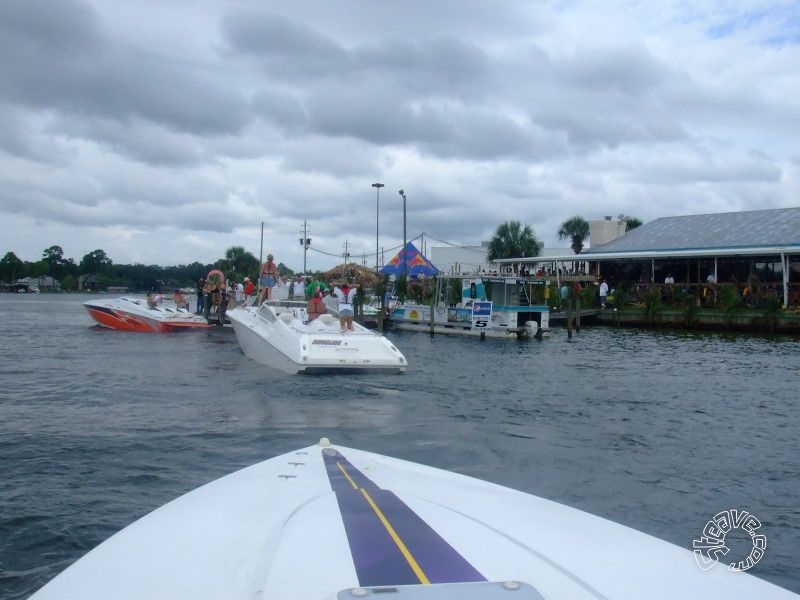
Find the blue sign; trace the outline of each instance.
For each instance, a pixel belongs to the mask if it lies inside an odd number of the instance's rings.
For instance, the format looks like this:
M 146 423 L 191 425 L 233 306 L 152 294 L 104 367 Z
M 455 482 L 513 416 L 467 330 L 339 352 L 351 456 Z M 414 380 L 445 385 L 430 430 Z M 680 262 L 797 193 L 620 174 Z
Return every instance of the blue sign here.
M 492 301 L 474 301 L 473 304 L 473 308 L 472 313 L 473 317 L 480 316 L 491 316 L 492 310 Z

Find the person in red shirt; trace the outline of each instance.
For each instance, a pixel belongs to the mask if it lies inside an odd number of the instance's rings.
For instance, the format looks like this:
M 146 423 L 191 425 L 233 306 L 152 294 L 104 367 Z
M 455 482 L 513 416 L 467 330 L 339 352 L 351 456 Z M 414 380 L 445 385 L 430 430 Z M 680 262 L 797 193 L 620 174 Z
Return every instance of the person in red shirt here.
M 249 306 L 251 303 L 250 299 L 253 297 L 255 291 L 255 287 L 253 283 L 248 277 L 244 277 L 245 287 L 245 291 L 244 289 L 245 297 L 245 305 Z

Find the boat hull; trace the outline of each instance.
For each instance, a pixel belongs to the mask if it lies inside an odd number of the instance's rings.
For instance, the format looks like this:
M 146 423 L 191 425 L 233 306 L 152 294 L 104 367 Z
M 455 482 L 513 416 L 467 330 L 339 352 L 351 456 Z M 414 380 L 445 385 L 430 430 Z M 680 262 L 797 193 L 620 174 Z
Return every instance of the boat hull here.
M 165 333 L 190 329 L 204 329 L 209 327 L 208 322 L 200 316 L 183 309 L 172 307 L 148 308 L 144 300 L 133 298 L 118 298 L 107 300 L 92 300 L 83 303 L 88 313 L 98 324 L 111 329 L 135 332 L 150 333 Z
M 354 331 L 342 333 L 337 320 L 326 314 L 311 325 L 304 322 L 304 308 L 298 308 L 280 313 L 281 319 L 269 306 L 260 308 L 237 308 L 227 312 L 242 350 L 248 358 L 263 365 L 291 374 L 300 373 L 320 373 L 342 371 L 381 371 L 401 373 L 407 369 L 407 361 L 401 352 L 383 336 L 354 323 Z
M 78 598 L 83 600 L 186 599 L 198 600 L 270 598 L 327 599 L 368 597 L 425 598 L 614 599 L 671 600 L 675 598 L 797 600 L 797 595 L 744 573 L 728 571 L 723 563 L 702 571 L 691 552 L 629 528 L 541 498 L 459 474 L 341 446 L 331 446 L 324 438 L 320 444 L 278 456 L 219 479 L 168 503 L 118 533 L 83 557 L 32 596 L 31 600 Z

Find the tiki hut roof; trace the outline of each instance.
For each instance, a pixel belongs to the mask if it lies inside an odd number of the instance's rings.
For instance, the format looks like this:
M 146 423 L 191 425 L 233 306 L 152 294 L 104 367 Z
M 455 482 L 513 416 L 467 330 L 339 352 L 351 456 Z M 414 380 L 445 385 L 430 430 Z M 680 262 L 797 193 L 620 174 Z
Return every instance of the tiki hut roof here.
M 342 281 L 349 280 L 357 283 L 364 287 L 369 287 L 373 288 L 381 281 L 382 276 L 376 273 L 373 269 L 353 263 L 346 263 L 337 266 L 326 272 L 324 275 L 327 281 Z

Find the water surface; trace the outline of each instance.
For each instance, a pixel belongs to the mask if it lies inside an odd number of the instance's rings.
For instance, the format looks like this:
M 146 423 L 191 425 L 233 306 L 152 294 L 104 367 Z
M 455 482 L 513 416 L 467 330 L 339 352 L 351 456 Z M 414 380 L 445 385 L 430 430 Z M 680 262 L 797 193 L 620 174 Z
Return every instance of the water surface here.
M 96 329 L 80 303 L 89 296 L 0 295 L 0 351 L 0 593 L 0 598 L 25 598 L 83 554 L 126 525 L 176 496 L 239 468 L 317 441 L 323 434 L 338 443 L 460 472 L 533 493 L 634 527 L 688 549 L 713 514 L 731 508 L 749 511 L 761 520 L 768 543 L 766 555 L 750 573 L 800 593 L 797 565 L 800 554 L 800 421 L 797 416 L 800 375 L 800 339 L 586 327 L 569 344 L 560 328 L 544 341 L 477 340 L 403 332 L 388 334 L 410 360 L 406 375 L 289 376 L 270 371 L 244 358 L 230 329 L 150 335 Z

